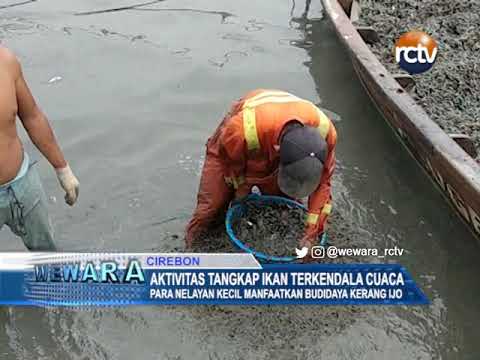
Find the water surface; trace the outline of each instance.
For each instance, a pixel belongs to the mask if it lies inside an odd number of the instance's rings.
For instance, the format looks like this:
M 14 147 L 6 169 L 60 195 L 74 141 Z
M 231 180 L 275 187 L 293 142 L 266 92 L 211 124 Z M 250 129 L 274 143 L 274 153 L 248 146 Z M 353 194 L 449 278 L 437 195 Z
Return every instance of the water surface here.
M 480 347 L 476 337 L 480 315 L 476 300 L 480 294 L 475 275 L 480 271 L 476 257 L 478 245 L 407 152 L 403 150 L 358 83 L 348 59 L 328 22 L 322 19 L 320 3 L 264 1 L 161 1 L 134 9 L 79 15 L 74 14 L 129 6 L 133 2 L 106 0 L 99 1 L 43 0 L 0 10 L 0 39 L 20 56 L 29 85 L 52 123 L 66 155 L 81 182 L 80 202 L 73 209 L 66 206 L 52 170 L 27 141 L 26 148 L 39 160 L 60 247 L 66 251 L 149 250 L 169 251 L 182 246 L 182 238 L 173 239 L 170 234 L 181 234 L 194 205 L 206 141 L 234 99 L 257 87 L 283 89 L 321 105 L 335 121 L 339 134 L 338 167 L 334 183 L 335 208 L 359 234 L 358 242 L 383 249 L 397 244 L 408 252 L 400 259 L 386 259 L 404 263 L 432 301 L 432 306 L 411 308 L 253 307 L 150 307 L 87 310 L 3 308 L 0 313 L 0 359 L 352 359 L 477 359 Z M 0 234 L 3 250 L 23 250 L 22 242 L 3 230 Z

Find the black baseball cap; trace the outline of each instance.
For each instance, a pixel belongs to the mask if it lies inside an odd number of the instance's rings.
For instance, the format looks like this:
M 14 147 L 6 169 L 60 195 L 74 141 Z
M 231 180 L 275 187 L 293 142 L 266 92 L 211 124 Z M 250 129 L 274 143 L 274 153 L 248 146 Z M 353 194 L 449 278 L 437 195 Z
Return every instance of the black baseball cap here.
M 304 198 L 314 192 L 320 183 L 325 161 L 328 154 L 328 145 L 321 135 L 317 128 L 302 125 L 297 122 L 291 127 L 287 126 L 280 140 L 280 162 L 278 178 L 278 183 L 280 190 L 290 197 L 297 199 Z

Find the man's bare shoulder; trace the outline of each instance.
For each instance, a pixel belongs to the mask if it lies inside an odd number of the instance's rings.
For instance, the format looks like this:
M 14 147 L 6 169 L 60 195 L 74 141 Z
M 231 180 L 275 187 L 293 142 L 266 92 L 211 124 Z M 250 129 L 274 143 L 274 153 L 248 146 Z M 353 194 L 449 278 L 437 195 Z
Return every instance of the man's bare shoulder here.
M 7 69 L 13 73 L 11 74 L 17 77 L 20 71 L 20 64 L 17 58 L 13 52 L 7 48 L 0 46 L 0 66 Z

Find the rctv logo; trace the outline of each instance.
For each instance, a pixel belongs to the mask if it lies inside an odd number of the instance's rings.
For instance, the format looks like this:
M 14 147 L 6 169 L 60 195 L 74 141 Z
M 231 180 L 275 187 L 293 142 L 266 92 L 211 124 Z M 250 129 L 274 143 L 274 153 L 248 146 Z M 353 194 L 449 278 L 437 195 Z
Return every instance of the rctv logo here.
M 419 31 L 412 31 L 402 35 L 395 43 L 395 60 L 399 65 L 403 69 L 411 74 L 419 74 L 431 69 L 436 59 L 438 50 L 436 41 L 426 33 Z

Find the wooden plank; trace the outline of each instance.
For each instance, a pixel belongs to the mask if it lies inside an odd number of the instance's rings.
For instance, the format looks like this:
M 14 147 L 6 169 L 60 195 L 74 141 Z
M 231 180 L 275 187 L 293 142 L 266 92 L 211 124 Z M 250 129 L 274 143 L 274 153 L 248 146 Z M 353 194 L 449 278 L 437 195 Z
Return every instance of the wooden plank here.
M 415 81 L 413 77 L 407 74 L 394 74 L 392 75 L 395 79 L 400 85 L 400 86 L 408 92 L 410 92 L 414 89 L 415 85 Z
M 408 149 L 425 169 L 430 177 L 434 181 L 456 211 L 465 221 L 476 236 L 480 240 L 480 165 L 473 159 L 428 116 L 422 107 L 418 105 L 385 68 L 371 51 L 361 37 L 340 5 L 337 0 L 321 0 L 326 13 L 333 23 L 337 34 L 348 51 L 355 70 L 362 84 L 389 125 L 394 129 Z

